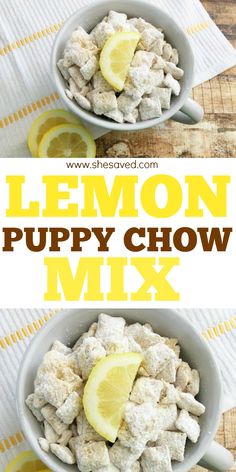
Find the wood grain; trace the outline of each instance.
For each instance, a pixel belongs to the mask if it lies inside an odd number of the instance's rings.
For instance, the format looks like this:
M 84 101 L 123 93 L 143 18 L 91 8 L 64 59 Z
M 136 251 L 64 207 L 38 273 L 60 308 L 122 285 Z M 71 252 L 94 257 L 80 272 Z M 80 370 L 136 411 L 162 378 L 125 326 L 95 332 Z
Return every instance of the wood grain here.
M 119 156 L 128 157 L 222 157 L 236 157 L 236 66 L 221 75 L 195 88 L 192 96 L 205 108 L 205 117 L 202 123 L 193 127 L 181 125 L 170 121 L 158 127 L 135 133 L 124 133 L 112 132 L 98 140 L 98 157 L 108 156 L 113 157 Z M 232 44 L 236 47 L 236 0 L 202 0 L 203 4 L 213 19 Z M 113 146 L 122 142 L 122 153 L 118 150 L 121 146 Z
M 235 464 L 231 471 L 232 472 L 236 472 L 236 408 L 224 414 L 220 425 L 216 439 L 220 443 L 227 448 L 233 453 L 235 460 Z M 202 472 L 207 470 L 202 468 L 203 467 L 196 466 L 189 472 Z

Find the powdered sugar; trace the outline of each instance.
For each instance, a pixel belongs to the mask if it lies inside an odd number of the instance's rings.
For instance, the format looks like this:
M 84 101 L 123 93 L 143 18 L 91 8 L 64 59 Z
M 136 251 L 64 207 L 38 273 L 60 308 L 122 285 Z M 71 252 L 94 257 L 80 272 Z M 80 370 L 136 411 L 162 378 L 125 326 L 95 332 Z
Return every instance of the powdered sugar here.
M 124 317 L 112 317 L 102 312 L 86 333 L 82 333 L 73 346 L 68 346 L 57 340 L 53 343 L 51 350 L 45 355 L 38 369 L 34 384 L 36 390 L 26 398 L 26 404 L 43 427 L 38 442 L 44 452 L 53 454 L 66 464 L 76 464 L 81 472 L 146 472 L 172 472 L 171 460 L 184 462 L 186 439 L 196 443 L 200 434 L 200 425 L 197 418 L 205 413 L 205 407 L 194 397 L 199 393 L 200 377 L 198 372 L 181 359 L 181 350 L 177 339 L 165 338 L 154 332 L 151 326 L 138 323 L 127 326 Z M 83 407 L 83 391 L 93 367 L 104 357 L 127 352 L 138 352 L 142 354 L 143 359 L 123 414 L 123 419 L 114 446 L 107 442 L 89 423 Z M 119 21 L 124 21 L 122 16 L 115 27 L 119 28 Z
M 104 116 L 118 123 L 142 121 L 161 117 L 164 109 L 169 109 L 171 105 L 172 95 L 179 95 L 184 72 L 179 66 L 179 53 L 172 45 L 166 42 L 164 32 L 141 18 L 132 18 L 128 19 L 126 14 L 114 11 L 110 11 L 107 16 L 100 21 L 91 32 L 87 32 L 80 26 L 73 32 L 67 43 L 62 57 L 58 62 L 58 68 L 66 83 L 65 92 L 68 98 L 75 101 L 82 109 Z M 116 34 L 123 33 L 139 33 L 140 37 L 121 93 L 118 97 L 117 91 L 104 79 L 100 69 L 100 54 L 107 40 Z M 158 92 L 157 88 L 162 88 L 163 92 Z

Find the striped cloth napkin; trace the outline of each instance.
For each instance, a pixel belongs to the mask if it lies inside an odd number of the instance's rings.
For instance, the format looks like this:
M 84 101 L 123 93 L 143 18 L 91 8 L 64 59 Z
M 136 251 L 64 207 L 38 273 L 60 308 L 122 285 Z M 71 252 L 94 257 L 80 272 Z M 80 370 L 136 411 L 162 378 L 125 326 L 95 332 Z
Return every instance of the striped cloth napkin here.
M 0 463 L 2 466 L 0 470 L 3 471 L 7 464 L 19 453 L 30 448 L 26 441 L 24 436 L 20 429 L 19 422 L 17 418 L 15 406 L 15 399 L 16 381 L 20 363 L 26 348 L 36 332 L 53 316 L 56 316 L 56 311 L 40 310 L 27 310 L 20 309 L 16 310 L 0 310 L 0 396 L 1 400 L 0 405 Z M 199 310 L 177 310 L 180 314 L 190 320 L 198 331 L 209 345 L 221 369 L 224 389 L 224 411 L 232 408 L 236 406 L 236 374 L 235 370 L 236 362 L 236 310 Z
M 81 6 L 87 4 L 90 0 L 39 0 L 35 1 L 25 0 L 0 0 L 0 142 L 0 157 L 25 157 L 30 156 L 27 146 L 27 136 L 32 122 L 42 111 L 52 108 L 63 107 L 51 78 L 49 62 L 52 44 L 56 34 L 65 20 Z M 190 41 L 196 59 L 195 86 L 210 79 L 236 64 L 236 52 L 211 19 L 199 0 L 158 0 L 158 6 L 167 11 L 179 24 L 186 33 Z

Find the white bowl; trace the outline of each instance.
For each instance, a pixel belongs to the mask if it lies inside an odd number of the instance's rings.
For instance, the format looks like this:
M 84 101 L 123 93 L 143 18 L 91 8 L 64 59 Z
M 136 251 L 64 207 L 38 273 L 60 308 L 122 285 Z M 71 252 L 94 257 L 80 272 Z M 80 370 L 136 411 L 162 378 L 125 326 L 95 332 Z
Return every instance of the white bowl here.
M 188 99 L 192 88 L 194 68 L 194 57 L 189 43 L 187 37 L 175 21 L 167 14 L 157 7 L 142 0 L 134 0 L 130 1 L 124 0 L 101 0 L 90 3 L 86 6 L 80 9 L 68 19 L 58 33 L 53 46 L 51 58 L 51 66 L 52 76 L 60 96 L 67 107 L 81 119 L 94 126 L 108 130 L 117 130 L 121 131 L 136 130 L 140 130 L 160 124 L 170 118 L 176 119 L 178 121 L 190 124 L 194 124 L 200 121 L 203 117 L 203 110 L 197 103 L 192 100 Z M 57 64 L 58 60 L 63 57 L 65 46 L 74 31 L 80 24 L 86 31 L 90 32 L 111 9 L 120 12 L 126 13 L 130 18 L 135 17 L 141 17 L 155 26 L 163 28 L 166 38 L 172 45 L 178 49 L 180 57 L 180 66 L 185 72 L 183 79 L 181 81 L 181 92 L 179 97 L 172 97 L 172 101 L 170 110 L 164 110 L 163 115 L 159 118 L 138 122 L 135 124 L 119 124 L 108 118 L 98 116 L 91 112 L 85 111 L 77 104 L 75 100 L 71 101 L 65 94 L 66 83 L 58 69 Z M 182 112 L 178 111 L 182 108 Z
M 140 310 L 128 309 L 107 309 L 107 313 L 113 316 L 123 316 L 129 324 L 134 322 L 149 323 L 153 326 L 154 331 L 164 336 L 177 338 L 181 347 L 181 357 L 189 363 L 191 367 L 199 371 L 201 379 L 201 386 L 198 398 L 206 407 L 206 413 L 200 418 L 201 430 L 200 438 L 197 444 L 188 443 L 184 463 L 175 462 L 172 469 L 176 472 L 187 472 L 202 458 L 208 449 L 217 431 L 221 410 L 221 395 L 222 391 L 219 371 L 207 344 L 195 330 L 191 324 L 173 310 L 144 309 Z M 64 464 L 52 454 L 43 452 L 39 446 L 37 439 L 42 435 L 40 425 L 25 404 L 25 399 L 34 389 L 33 385 L 37 370 L 42 361 L 44 355 L 51 347 L 53 341 L 57 339 L 68 345 L 72 345 L 78 338 L 95 321 L 102 310 L 96 309 L 79 309 L 77 310 L 66 310 L 59 313 L 46 324 L 33 339 L 26 352 L 19 371 L 16 397 L 18 414 L 23 431 L 31 446 L 42 461 L 54 472 L 72 472 L 78 471 L 77 467 Z M 223 454 L 223 463 L 230 464 L 232 457 L 224 448 L 220 458 L 219 446 L 214 443 L 216 449 L 215 456 L 216 463 L 220 464 L 221 459 Z M 229 470 L 226 468 L 220 468 L 216 470 Z

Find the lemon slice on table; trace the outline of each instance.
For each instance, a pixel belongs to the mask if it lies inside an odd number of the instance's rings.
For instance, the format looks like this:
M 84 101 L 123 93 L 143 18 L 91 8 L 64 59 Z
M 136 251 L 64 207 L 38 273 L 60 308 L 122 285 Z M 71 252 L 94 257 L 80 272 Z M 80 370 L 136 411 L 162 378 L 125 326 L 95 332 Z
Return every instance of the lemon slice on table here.
M 16 456 L 16 457 L 6 468 L 4 472 L 51 472 L 51 470 L 46 467 L 38 458 L 33 451 L 25 451 Z
M 96 144 L 90 132 L 82 125 L 64 124 L 55 127 L 48 131 L 43 137 L 39 145 L 38 153 L 38 157 L 59 158 L 70 158 L 87 157 L 91 158 L 96 157 Z
M 123 90 L 128 71 L 134 55 L 136 48 L 141 36 L 138 32 L 118 32 L 111 36 L 106 42 L 102 50 L 100 58 L 100 65 L 101 71 L 103 75 L 106 80 L 115 90 L 119 91 Z
M 83 405 L 87 419 L 96 432 L 106 439 L 111 442 L 115 442 L 121 424 L 125 406 L 128 400 L 134 381 L 143 358 L 141 354 L 135 353 L 123 353 L 119 354 L 110 355 L 100 360 L 93 369 L 85 386 L 83 400 Z
M 69 123 L 78 124 L 80 123 L 77 117 L 73 114 L 65 110 L 61 109 L 53 109 L 55 110 L 50 110 L 43 113 L 34 121 L 31 127 L 28 138 L 28 145 L 31 153 L 33 157 L 38 157 L 38 148 L 41 140 L 44 135 L 52 128 L 59 125 Z

